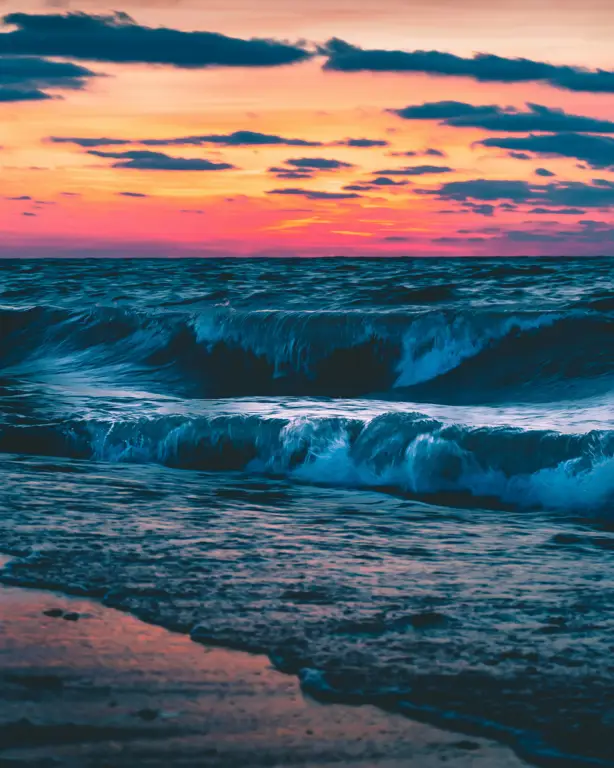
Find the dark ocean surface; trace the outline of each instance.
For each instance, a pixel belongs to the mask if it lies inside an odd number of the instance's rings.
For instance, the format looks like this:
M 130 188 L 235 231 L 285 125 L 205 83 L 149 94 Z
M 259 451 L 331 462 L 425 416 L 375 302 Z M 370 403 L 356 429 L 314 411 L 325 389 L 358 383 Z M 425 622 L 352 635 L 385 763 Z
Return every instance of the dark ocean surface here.
M 0 261 L 0 550 L 17 557 L 0 575 L 5 582 L 87 594 L 205 642 L 266 653 L 279 669 L 299 675 L 306 692 L 326 700 L 370 702 L 465 732 L 489 735 L 509 743 L 526 759 L 544 766 L 614 766 L 614 268 L 609 259 L 201 260 Z

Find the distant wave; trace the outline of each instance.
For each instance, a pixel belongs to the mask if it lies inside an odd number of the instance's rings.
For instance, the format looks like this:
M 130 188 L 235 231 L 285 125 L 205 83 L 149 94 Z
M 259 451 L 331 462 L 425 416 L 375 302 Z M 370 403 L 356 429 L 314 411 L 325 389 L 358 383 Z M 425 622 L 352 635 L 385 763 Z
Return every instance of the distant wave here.
M 79 312 L 43 307 L 24 309 L 0 308 L 0 356 L 7 371 L 45 359 L 48 371 L 107 369 L 157 378 L 166 388 L 191 397 L 227 397 L 261 395 L 355 396 L 387 392 L 401 400 L 405 389 L 412 389 L 412 399 L 464 400 L 468 402 L 487 402 L 508 388 L 539 389 L 543 384 L 571 385 L 575 382 L 599 381 L 598 387 L 609 389 L 614 366 L 614 317 L 590 310 L 567 312 L 457 312 L 438 310 L 408 312 L 359 310 L 352 312 L 218 309 L 192 313 L 137 311 L 101 307 Z
M 614 431 L 605 430 L 574 434 L 505 427 L 474 428 L 443 423 L 419 413 L 390 412 L 370 419 L 334 417 L 305 417 L 279 418 L 237 414 L 188 418 L 184 416 L 162 416 L 121 420 L 77 419 L 42 425 L 20 426 L 11 425 L 0 428 L 0 451 L 12 453 L 49 455 L 114 462 L 159 463 L 178 468 L 214 471 L 238 471 L 287 477 L 316 484 L 385 490 L 457 505 L 478 497 L 481 506 L 602 510 L 614 503 Z

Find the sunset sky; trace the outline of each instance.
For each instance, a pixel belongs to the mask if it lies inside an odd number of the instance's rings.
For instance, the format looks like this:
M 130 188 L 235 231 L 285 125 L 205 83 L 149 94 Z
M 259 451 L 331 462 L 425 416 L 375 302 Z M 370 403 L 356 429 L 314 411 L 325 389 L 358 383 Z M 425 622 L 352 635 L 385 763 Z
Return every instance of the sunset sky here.
M 0 255 L 463 255 L 614 254 L 614 4 L 607 0 L 285 0 L 125 0 L 119 8 L 97 0 L 0 0 L 0 164 Z

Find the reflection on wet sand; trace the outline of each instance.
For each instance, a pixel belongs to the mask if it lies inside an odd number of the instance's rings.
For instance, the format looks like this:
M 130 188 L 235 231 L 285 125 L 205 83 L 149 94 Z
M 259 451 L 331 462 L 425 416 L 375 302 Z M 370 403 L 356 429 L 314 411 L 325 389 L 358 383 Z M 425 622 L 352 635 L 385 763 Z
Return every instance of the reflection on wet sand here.
M 295 765 L 416 766 L 427 768 L 434 766 L 520 768 L 522 762 L 503 747 L 478 739 L 467 739 L 369 707 L 323 706 L 302 697 L 296 678 L 272 670 L 264 657 L 215 648 L 204 649 L 184 636 L 145 624 L 130 616 L 89 601 L 39 591 L 5 588 L 0 591 L 2 645 L 0 651 L 0 762 L 11 759 L 33 765 L 52 757 L 54 765 L 69 766 L 248 766 Z

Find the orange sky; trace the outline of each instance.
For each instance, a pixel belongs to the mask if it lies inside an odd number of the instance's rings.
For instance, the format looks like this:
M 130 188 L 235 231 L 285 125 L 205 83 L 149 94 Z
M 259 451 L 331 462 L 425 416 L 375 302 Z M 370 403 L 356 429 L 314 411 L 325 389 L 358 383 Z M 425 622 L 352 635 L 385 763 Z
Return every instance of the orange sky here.
M 614 253 L 614 239 L 581 236 L 589 219 L 614 230 L 614 195 L 600 206 L 552 205 L 548 213 L 533 214 L 534 202 L 500 206 L 505 199 L 446 200 L 436 193 L 443 183 L 482 180 L 526 181 L 538 185 L 594 184 L 595 177 L 614 184 L 614 166 L 594 167 L 577 157 L 532 155 L 528 161 L 510 157 L 508 151 L 475 144 L 490 137 L 529 135 L 443 125 L 438 120 L 405 120 L 385 110 L 448 100 L 525 110 L 527 101 L 576 115 L 614 121 L 614 94 L 566 91 L 538 82 L 496 83 L 412 73 L 335 72 L 323 70 L 322 56 L 290 66 L 192 69 L 83 60 L 76 62 L 106 76 L 90 80 L 85 89 L 52 91 L 58 98 L 46 101 L 0 103 L 1 186 L 0 195 L 1 255 L 107 252 L 183 254 L 467 254 L 587 252 Z M 255 36 L 316 44 L 335 36 L 362 47 L 404 50 L 431 49 L 469 57 L 478 52 L 610 70 L 614 67 L 611 45 L 614 11 L 609 0 L 500 3 L 477 0 L 362 0 L 229 0 L 223 3 L 194 0 L 126 0 L 121 7 L 141 25 L 217 32 L 246 39 Z M 138 140 L 229 133 L 244 130 L 325 143 L 320 147 L 276 146 L 102 146 L 94 149 L 116 153 L 148 149 L 177 158 L 203 159 L 235 166 L 221 171 L 139 170 L 112 167 L 119 159 L 94 156 L 76 144 L 49 142 L 49 136 Z M 422 165 L 447 166 L 450 173 L 390 178 L 409 182 L 361 191 L 355 199 L 314 199 L 309 193 L 344 194 L 344 187 L 371 183 L 378 170 Z M 32 0 L 0 0 L 0 12 L 60 13 L 78 10 L 91 14 L 109 10 L 107 4 L 88 0 L 48 3 Z M 301 158 L 333 159 L 352 166 L 314 172 L 312 179 L 282 180 L 267 170 Z M 350 137 L 388 141 L 389 147 L 360 148 L 333 145 Z M 422 155 L 429 146 L 445 153 L 445 158 Z M 300 189 L 307 194 L 269 194 L 278 189 Z M 520 231 L 535 234 L 534 240 L 507 236 Z M 568 245 L 549 235 L 571 232 Z M 548 177 L 534 175 L 540 166 L 555 175 Z M 392 156 L 392 152 L 417 152 L 415 157 Z M 493 205 L 493 212 L 478 211 L 482 204 Z

